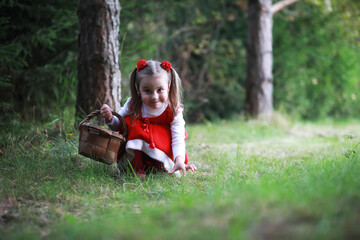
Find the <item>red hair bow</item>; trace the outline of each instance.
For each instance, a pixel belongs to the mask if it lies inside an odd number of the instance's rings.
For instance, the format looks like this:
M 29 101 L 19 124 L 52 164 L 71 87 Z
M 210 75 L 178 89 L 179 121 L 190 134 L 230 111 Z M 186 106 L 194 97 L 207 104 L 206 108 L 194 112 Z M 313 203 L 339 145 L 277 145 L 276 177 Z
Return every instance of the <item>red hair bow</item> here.
M 142 59 L 138 61 L 137 64 L 137 71 L 138 71 L 144 68 L 147 64 L 146 60 Z
M 165 61 L 162 62 L 161 65 L 167 72 L 170 72 L 171 67 L 171 63 L 165 60 Z

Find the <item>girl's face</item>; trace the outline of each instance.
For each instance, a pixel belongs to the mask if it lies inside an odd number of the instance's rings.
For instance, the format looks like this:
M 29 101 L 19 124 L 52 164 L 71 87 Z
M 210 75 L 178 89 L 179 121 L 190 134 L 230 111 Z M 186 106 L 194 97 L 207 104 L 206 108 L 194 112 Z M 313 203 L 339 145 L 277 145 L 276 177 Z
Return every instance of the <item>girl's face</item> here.
M 139 86 L 139 93 L 141 97 L 143 103 L 147 106 L 153 109 L 158 109 L 162 107 L 165 102 L 167 102 L 168 98 L 170 83 L 168 79 L 167 75 L 163 74 L 165 75 L 146 77 L 142 79 L 141 80 Z

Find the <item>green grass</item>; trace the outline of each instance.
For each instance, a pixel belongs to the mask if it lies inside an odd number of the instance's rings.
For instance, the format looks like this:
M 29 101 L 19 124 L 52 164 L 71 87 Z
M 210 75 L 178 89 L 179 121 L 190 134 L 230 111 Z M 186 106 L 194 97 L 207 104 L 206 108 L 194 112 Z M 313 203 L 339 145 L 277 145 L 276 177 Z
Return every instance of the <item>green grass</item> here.
M 187 126 L 188 134 L 187 149 L 192 163 L 196 164 L 198 171 L 181 178 L 164 174 L 148 176 L 145 180 L 126 175 L 116 175 L 105 165 L 77 155 L 77 136 L 57 137 L 46 136 L 40 127 L 33 126 L 22 132 L 3 131 L 1 141 L 4 154 L 0 159 L 0 239 L 129 239 L 336 239 L 359 238 L 360 204 L 360 157 L 359 152 L 360 122 L 300 123 L 277 119 L 273 124 L 266 124 L 255 121 L 227 121 Z

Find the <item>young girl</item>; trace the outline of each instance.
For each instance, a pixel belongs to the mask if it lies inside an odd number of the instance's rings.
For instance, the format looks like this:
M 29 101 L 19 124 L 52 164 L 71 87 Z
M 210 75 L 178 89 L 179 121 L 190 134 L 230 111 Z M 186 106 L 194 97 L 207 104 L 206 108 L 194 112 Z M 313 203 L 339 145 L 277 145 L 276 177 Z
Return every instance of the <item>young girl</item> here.
M 147 172 L 153 170 L 180 174 L 176 171 L 182 170 L 184 176 L 188 170 L 195 171 L 196 167 L 192 164 L 188 165 L 188 157 L 185 148 L 185 141 L 187 134 L 184 127 L 183 110 L 181 102 L 181 84 L 179 76 L 168 61 L 161 62 L 150 60 L 140 60 L 131 75 L 130 86 L 131 96 L 124 105 L 119 114 L 125 119 L 128 129 L 128 140 L 125 149 L 124 157 L 128 160 L 138 176 L 145 177 Z M 112 114 L 112 110 L 108 105 L 104 104 L 100 110 L 101 114 L 111 129 L 117 132 L 120 128 L 120 122 L 118 118 Z

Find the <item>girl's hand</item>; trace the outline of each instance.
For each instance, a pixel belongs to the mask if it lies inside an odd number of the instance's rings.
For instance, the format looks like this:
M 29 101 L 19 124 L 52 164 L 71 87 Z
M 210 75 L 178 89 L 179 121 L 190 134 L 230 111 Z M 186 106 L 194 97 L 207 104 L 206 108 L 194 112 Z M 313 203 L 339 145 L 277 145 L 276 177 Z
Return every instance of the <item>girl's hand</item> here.
M 100 115 L 101 113 L 102 117 L 104 117 L 107 122 L 111 122 L 113 118 L 112 110 L 107 104 L 103 104 L 100 110 Z
M 187 171 L 191 170 L 193 172 L 198 169 L 192 164 L 188 165 L 185 165 L 185 159 L 183 157 L 179 156 L 175 158 L 175 164 L 173 168 L 169 174 L 172 174 L 179 170 L 182 170 L 183 172 L 183 176 L 185 176 Z

